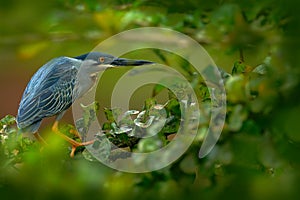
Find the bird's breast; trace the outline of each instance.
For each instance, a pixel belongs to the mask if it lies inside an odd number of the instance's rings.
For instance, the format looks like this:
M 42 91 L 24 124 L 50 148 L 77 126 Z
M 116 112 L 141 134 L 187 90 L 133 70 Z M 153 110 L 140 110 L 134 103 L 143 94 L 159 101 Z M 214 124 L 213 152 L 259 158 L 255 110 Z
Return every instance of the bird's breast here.
M 76 97 L 79 98 L 86 94 L 88 92 L 89 92 L 96 82 L 97 78 L 97 74 L 94 74 L 83 78 L 82 77 L 78 79 L 78 81 L 76 83 L 75 87 Z

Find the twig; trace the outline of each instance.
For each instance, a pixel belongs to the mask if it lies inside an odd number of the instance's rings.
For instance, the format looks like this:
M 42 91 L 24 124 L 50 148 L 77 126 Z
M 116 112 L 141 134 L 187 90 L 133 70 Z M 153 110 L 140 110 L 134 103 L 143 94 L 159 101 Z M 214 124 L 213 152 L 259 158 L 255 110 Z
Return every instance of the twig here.
M 241 48 L 239 48 L 240 60 L 241 63 L 245 62 L 244 61 L 243 49 Z

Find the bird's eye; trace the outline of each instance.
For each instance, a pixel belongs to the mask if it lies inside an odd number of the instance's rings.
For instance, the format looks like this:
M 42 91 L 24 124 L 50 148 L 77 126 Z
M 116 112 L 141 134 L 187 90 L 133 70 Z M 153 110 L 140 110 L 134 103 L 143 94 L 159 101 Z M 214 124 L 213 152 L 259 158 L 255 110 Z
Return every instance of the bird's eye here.
M 105 60 L 105 58 L 104 57 L 100 57 L 99 60 L 102 64 Z

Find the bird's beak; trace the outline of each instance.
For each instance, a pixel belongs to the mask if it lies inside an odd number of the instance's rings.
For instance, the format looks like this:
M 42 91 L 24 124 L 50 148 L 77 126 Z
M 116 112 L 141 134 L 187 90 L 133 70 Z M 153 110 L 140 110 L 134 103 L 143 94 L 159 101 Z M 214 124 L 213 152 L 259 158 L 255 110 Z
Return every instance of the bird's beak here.
M 143 60 L 136 60 L 121 58 L 116 58 L 112 61 L 111 65 L 114 66 L 138 66 L 142 65 L 153 64 L 154 62 Z

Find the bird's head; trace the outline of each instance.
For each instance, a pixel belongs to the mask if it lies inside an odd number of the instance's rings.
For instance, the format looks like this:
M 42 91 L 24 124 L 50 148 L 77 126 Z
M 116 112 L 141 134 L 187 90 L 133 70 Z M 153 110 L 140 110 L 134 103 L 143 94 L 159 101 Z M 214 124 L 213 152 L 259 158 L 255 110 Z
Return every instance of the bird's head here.
M 118 58 L 111 55 L 99 52 L 93 52 L 85 54 L 76 57 L 74 58 L 82 61 L 82 67 L 91 74 L 94 73 L 105 70 L 107 68 L 111 68 L 125 66 L 138 66 L 142 65 L 153 64 L 153 62 L 144 60 L 135 60 L 123 58 Z

